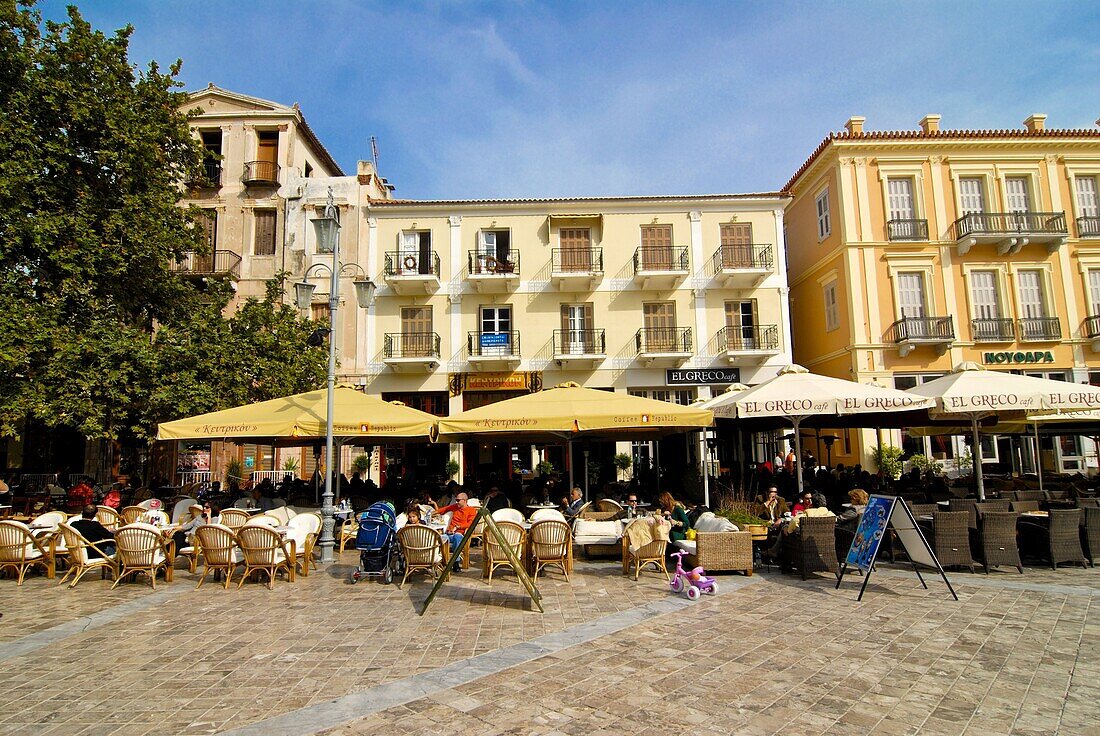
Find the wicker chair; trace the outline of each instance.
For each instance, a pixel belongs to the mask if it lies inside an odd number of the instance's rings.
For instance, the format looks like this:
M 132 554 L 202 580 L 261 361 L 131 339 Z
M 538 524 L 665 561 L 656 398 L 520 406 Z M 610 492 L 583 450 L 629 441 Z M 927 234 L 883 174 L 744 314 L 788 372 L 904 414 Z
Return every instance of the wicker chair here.
M 695 522 L 696 537 L 693 543 L 687 540 L 676 542 L 675 545 L 688 553 L 683 562 L 688 566 L 702 566 L 707 570 L 740 571 L 751 577 L 753 570 L 752 534 L 747 531 L 735 531 L 736 527 L 726 520 L 704 512 Z
M 502 508 L 492 513 L 491 516 L 498 524 L 502 522 L 510 522 L 522 526 L 525 520 L 523 513 L 520 510 L 511 508 Z
M 99 505 L 97 507 L 96 520 L 107 529 L 111 531 L 116 531 L 119 527 L 124 525 L 121 516 L 116 510 L 109 506 Z
M 564 514 L 560 511 L 556 509 L 536 509 L 531 515 L 530 520 L 533 522 L 548 520 L 566 521 Z
M 204 569 L 197 588 L 201 587 L 210 572 L 224 572 L 225 576 L 224 588 L 227 589 L 231 581 L 236 566 L 244 562 L 244 557 L 238 545 L 234 530 L 222 524 L 207 524 L 196 528 L 195 533 L 196 542 L 202 550 Z
M 502 566 L 512 566 L 508 557 L 494 535 L 488 533 L 485 537 L 484 560 L 484 574 L 490 585 L 494 570 Z M 496 524 L 506 542 L 518 559 L 522 559 L 524 545 L 525 531 L 521 525 L 510 521 L 501 521 Z
M 909 504 L 909 507 L 915 517 L 931 515 L 937 512 L 940 507 L 936 504 Z
M 143 523 L 149 525 L 160 527 L 166 527 L 170 525 L 171 521 L 169 515 L 162 510 L 147 510 L 142 515 L 138 523 Z
M 135 506 L 130 506 L 124 507 L 120 515 L 121 519 L 122 525 L 128 525 L 138 523 L 141 517 L 146 511 L 145 507 L 133 505 Z
M 356 515 L 353 513 L 348 519 L 339 525 L 338 535 L 339 551 L 343 552 L 347 543 L 351 541 L 353 545 L 358 533 L 359 525 Z
M 112 589 L 120 584 L 127 576 L 143 572 L 149 575 L 154 591 L 157 571 L 163 570 L 165 582 L 171 582 L 173 578 L 172 571 L 174 560 L 173 542 L 165 540 L 157 527 L 142 522 L 121 527 L 116 531 L 115 538 L 117 549 L 116 558 L 120 565 L 120 570 Z
M 635 548 L 631 546 L 628 533 L 629 528 L 637 524 L 651 524 L 652 520 L 648 518 L 643 519 L 639 518 L 631 521 L 624 530 L 622 538 L 622 566 L 624 575 L 628 574 L 632 566 L 634 571 L 633 579 L 637 581 L 642 567 L 651 564 L 669 580 L 670 576 L 665 563 L 665 553 L 669 541 L 665 539 L 654 539 L 639 547 Z
M 249 518 L 247 522 L 242 526 L 261 526 L 273 529 L 276 527 L 284 525 L 274 516 L 266 514 L 259 514 Z
M 605 512 L 612 511 L 617 513 L 623 510 L 623 506 L 618 502 L 609 498 L 595 500 L 593 510 L 600 512 Z
M 1100 498 L 1086 498 L 1082 497 L 1077 499 L 1077 504 L 1079 508 L 1100 508 Z
M 1088 550 L 1089 559 L 1094 568 L 1096 559 L 1100 554 L 1100 507 L 1095 507 L 1091 506 L 1083 509 L 1085 521 L 1085 533 Z
M 529 536 L 533 567 L 533 578 L 537 578 L 539 571 L 549 565 L 556 565 L 560 567 L 567 581 L 569 580 L 569 571 L 572 567 L 571 560 L 572 541 L 569 526 L 566 522 L 553 519 L 549 519 L 541 521 L 537 521 L 530 527 Z
M 1009 511 L 983 511 L 979 509 L 981 516 L 982 557 L 985 573 L 988 574 L 991 567 L 1004 565 L 1015 566 L 1022 575 L 1022 564 L 1017 543 L 1017 514 Z
M 48 579 L 54 579 L 56 569 L 53 551 L 49 546 L 34 536 L 27 525 L 16 521 L 4 520 L 0 522 L 0 571 L 9 568 L 15 569 L 18 576 L 18 585 L 22 585 L 28 569 L 36 565 L 44 566 Z
M 1043 542 L 1040 549 L 1047 554 L 1053 571 L 1057 569 L 1057 564 L 1061 562 L 1076 562 L 1087 568 L 1088 561 L 1081 546 L 1081 524 L 1084 512 L 1080 509 L 1070 510 L 1051 510 L 1048 517 L 1049 526 L 1027 520 L 1021 522 L 1021 529 L 1027 528 L 1033 532 L 1035 536 Z
M 949 512 L 959 512 L 966 511 L 968 514 L 968 528 L 977 530 L 977 511 L 976 506 L 978 502 L 974 499 L 949 499 Z
M 315 512 L 294 515 L 287 524 L 289 528 L 288 537 L 294 541 L 297 558 L 296 562 L 300 567 L 300 572 L 304 577 L 308 576 L 310 566 L 317 570 L 317 565 L 312 558 L 315 545 L 320 533 L 322 524 L 321 516 Z
M 260 524 L 246 524 L 237 531 L 237 538 L 245 563 L 245 569 L 237 588 L 242 586 L 250 573 L 263 572 L 269 576 L 268 587 L 272 590 L 276 575 L 280 569 L 285 570 L 289 582 L 295 582 L 296 555 L 295 544 L 292 539 L 283 539 L 273 528 Z
M 979 519 L 986 513 L 991 512 L 1009 512 L 1011 502 L 1007 500 L 992 500 L 975 504 L 975 508 L 978 515 Z
M 1017 513 L 1022 513 L 1032 511 L 1039 511 L 1039 501 L 1012 501 L 1010 504 L 1010 511 Z
M 942 512 L 934 513 L 933 546 L 936 556 L 942 567 L 957 566 L 966 566 L 974 573 L 976 563 L 971 555 L 970 542 L 969 510 Z
M 249 521 L 250 515 L 244 510 L 233 508 L 222 509 L 219 518 L 221 524 L 231 529 L 236 530 Z
M 1028 490 L 1024 491 L 1022 490 L 1016 492 L 1016 501 L 1035 501 L 1037 502 L 1046 500 L 1044 492 L 1036 490 Z
M 74 576 L 68 587 L 73 588 L 86 573 L 92 570 L 100 570 L 104 579 L 109 571 L 113 578 L 117 578 L 119 569 L 113 552 L 109 555 L 102 546 L 105 542 L 94 543 L 90 542 L 76 529 L 64 522 L 60 527 L 60 532 L 63 537 L 70 561 L 70 566 L 58 584 L 64 584 L 69 577 Z M 94 551 L 95 557 L 89 554 L 89 550 Z
M 434 579 L 442 574 L 446 580 L 449 576 L 450 546 L 439 531 L 422 524 L 420 525 L 407 525 L 398 531 L 397 535 L 406 566 L 404 576 L 398 585 L 399 589 L 414 572 L 425 572 Z
M 813 517 L 803 516 L 799 521 L 798 532 L 787 535 L 783 546 L 784 558 L 784 567 L 789 568 L 793 566 L 798 568 L 804 581 L 811 572 L 829 572 L 839 576 L 839 563 L 837 558 L 835 532 L 836 516 Z

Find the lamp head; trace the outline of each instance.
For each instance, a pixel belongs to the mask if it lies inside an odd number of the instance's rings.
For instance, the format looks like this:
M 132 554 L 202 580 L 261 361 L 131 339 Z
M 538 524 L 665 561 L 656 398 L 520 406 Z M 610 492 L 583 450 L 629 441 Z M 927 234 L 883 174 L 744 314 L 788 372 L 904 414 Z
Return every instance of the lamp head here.
M 368 279 L 356 279 L 353 283 L 356 293 L 357 302 L 360 308 L 367 309 L 373 304 L 376 290 L 376 286 L 372 280 Z
M 304 281 L 294 283 L 296 306 L 303 310 L 309 308 L 312 302 L 312 296 L 316 288 L 316 286 L 308 282 Z

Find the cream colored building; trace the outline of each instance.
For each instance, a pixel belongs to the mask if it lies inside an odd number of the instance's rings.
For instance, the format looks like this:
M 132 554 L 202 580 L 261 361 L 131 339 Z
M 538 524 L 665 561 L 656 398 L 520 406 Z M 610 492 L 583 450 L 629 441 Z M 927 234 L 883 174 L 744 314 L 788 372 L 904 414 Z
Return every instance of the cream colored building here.
M 784 188 L 793 197 L 787 215 L 795 360 L 814 372 L 905 389 L 943 374 L 962 361 L 1069 381 L 1100 383 L 1100 130 L 1050 130 L 1038 113 L 1013 130 L 944 130 L 939 115 L 927 115 L 916 130 L 866 131 L 863 117 L 851 117 L 844 132 L 829 134 Z M 1084 442 L 1068 437 L 1042 440 L 1044 468 L 1073 471 L 1086 467 Z M 1032 446 L 1003 438 L 990 440 L 984 455 L 1007 471 L 1035 468 Z M 832 460 L 868 464 L 875 433 L 838 432 Z M 894 441 L 949 462 L 966 450 L 959 439 L 921 440 L 895 435 Z

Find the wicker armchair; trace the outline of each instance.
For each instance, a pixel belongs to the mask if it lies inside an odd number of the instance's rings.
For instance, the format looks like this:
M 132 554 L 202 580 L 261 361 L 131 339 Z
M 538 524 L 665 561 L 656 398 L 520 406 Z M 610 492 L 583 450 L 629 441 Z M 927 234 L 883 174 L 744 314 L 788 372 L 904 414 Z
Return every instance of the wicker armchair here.
M 122 525 L 128 525 L 138 523 L 142 515 L 145 513 L 146 509 L 141 506 L 133 505 L 135 506 L 130 506 L 124 507 L 120 515 Z
M 939 505 L 934 503 L 930 504 L 925 504 L 909 504 L 909 507 L 915 517 L 931 515 L 935 513 L 940 509 Z
M 530 546 L 532 554 L 533 577 L 537 579 L 539 571 L 549 565 L 560 566 L 567 581 L 569 580 L 569 572 L 572 567 L 572 541 L 569 526 L 566 522 L 553 519 L 541 520 L 531 525 L 529 533 Z
M 442 574 L 446 580 L 449 576 L 450 546 L 439 531 L 425 525 L 406 525 L 397 532 L 398 540 L 406 566 L 404 576 L 398 585 L 399 589 L 414 572 L 423 572 L 428 574 L 434 579 Z
M 1091 506 L 1083 509 L 1085 521 L 1085 533 L 1089 559 L 1094 568 L 1096 559 L 1100 554 L 1100 506 Z
M 314 548 L 321 530 L 322 520 L 318 513 L 312 512 L 294 515 L 287 524 L 289 528 L 288 537 L 294 541 L 297 558 L 296 562 L 300 567 L 300 571 L 303 576 L 308 576 L 310 566 L 317 570 L 316 562 L 312 559 Z
M 339 524 L 337 535 L 339 546 L 339 552 L 343 552 L 347 543 L 350 541 L 353 545 L 357 536 L 359 528 L 359 522 L 354 512 L 347 520 Z
M 163 570 L 165 582 L 171 582 L 173 578 L 172 569 L 174 558 L 173 542 L 165 540 L 157 527 L 142 522 L 122 527 L 116 531 L 115 538 L 117 549 L 116 558 L 120 565 L 120 570 L 112 589 L 120 584 L 127 576 L 144 572 L 149 576 L 154 590 L 157 571 Z
M 977 530 L 977 501 L 974 499 L 949 499 L 949 512 L 967 512 L 968 516 L 968 528 Z
M 975 504 L 976 511 L 980 520 L 983 514 L 990 512 L 1008 512 L 1011 510 L 1010 506 L 1011 502 L 1007 500 L 991 500 Z
M 804 581 L 811 572 L 829 572 L 839 576 L 839 564 L 836 553 L 836 541 L 835 536 L 836 516 L 813 517 L 803 516 L 799 521 L 798 532 L 787 535 L 783 547 L 785 568 L 797 567 Z
M 73 588 L 86 573 L 92 570 L 100 570 L 104 579 L 109 571 L 113 578 L 117 578 L 119 570 L 117 561 L 112 551 L 109 555 L 103 545 L 110 543 L 113 548 L 114 543 L 109 540 L 94 543 L 90 542 L 76 529 L 64 522 L 60 527 L 60 531 L 68 551 L 70 566 L 58 584 L 63 584 L 73 575 L 69 588 Z
M 641 568 L 651 564 L 669 580 L 669 575 L 665 562 L 665 554 L 669 540 L 654 538 L 638 547 L 631 545 L 630 528 L 640 524 L 653 524 L 653 520 L 649 518 L 639 518 L 631 521 L 624 530 L 622 538 L 622 566 L 624 575 L 628 574 L 632 566 L 634 571 L 634 581 L 638 580 Z
M 981 516 L 982 559 L 986 575 L 991 567 L 1004 565 L 1015 566 L 1022 575 L 1022 564 L 1017 543 L 1017 514 L 1009 511 L 983 511 L 979 509 Z
M 250 515 L 244 510 L 233 508 L 226 508 L 221 511 L 219 517 L 221 524 L 233 530 L 238 529 L 250 520 Z
M 491 514 L 493 520 L 499 524 L 502 522 L 510 522 L 522 526 L 525 520 L 523 513 L 520 510 L 512 508 L 501 508 Z
M 752 534 L 747 531 L 736 531 L 736 526 L 727 520 L 710 513 L 704 513 L 695 522 L 696 537 L 694 541 L 686 540 L 677 541 L 674 545 L 688 553 L 683 561 L 686 566 L 702 566 L 707 570 L 740 571 L 751 577 L 753 570 Z
M 4 520 L 0 522 L 0 571 L 11 568 L 16 570 L 18 577 L 18 585 L 22 585 L 28 569 L 36 565 L 44 567 L 48 578 L 53 579 L 56 571 L 54 552 L 49 546 L 34 536 L 27 525 L 16 521 Z
M 487 534 L 484 539 L 485 543 L 483 559 L 484 563 L 483 573 L 490 585 L 493 573 L 498 567 L 505 566 L 512 567 L 511 562 L 493 534 Z M 512 550 L 517 558 L 522 560 L 523 554 L 525 531 L 521 525 L 510 521 L 499 521 L 497 526 L 508 545 Z
M 204 569 L 197 588 L 201 588 L 209 572 L 215 572 L 215 578 L 220 571 L 226 575 L 223 588 L 227 589 L 231 581 L 235 567 L 244 562 L 244 557 L 238 545 L 234 530 L 222 524 L 207 524 L 197 528 L 195 532 L 195 541 L 202 551 Z
M 932 539 L 935 554 L 942 567 L 957 566 L 966 566 L 974 573 L 976 563 L 971 555 L 970 542 L 969 510 L 962 511 L 938 512 L 933 514 L 934 525 Z
M 1039 510 L 1039 501 L 1012 501 L 1010 504 L 1010 511 L 1017 513 L 1021 513 Z
M 623 506 L 618 502 L 609 498 L 603 498 L 595 501 L 593 510 L 599 512 L 615 512 L 617 513 L 623 510 Z
M 268 585 L 269 589 L 273 589 L 274 580 L 280 568 L 285 571 L 289 582 L 295 582 L 296 555 L 295 542 L 290 539 L 283 539 L 273 528 L 260 524 L 248 524 L 237 530 L 237 538 L 245 563 L 245 569 L 237 588 L 242 586 L 250 573 L 265 572 L 269 578 Z
M 1071 510 L 1050 510 L 1048 518 L 1049 526 L 1026 519 L 1021 522 L 1021 530 L 1030 530 L 1037 539 L 1041 540 L 1039 549 L 1046 554 L 1054 571 L 1060 562 L 1079 562 L 1085 568 L 1088 564 L 1081 543 L 1081 524 L 1084 512 L 1080 509 Z
M 117 530 L 119 527 L 124 525 L 121 516 L 114 508 L 108 506 L 101 505 L 97 506 L 96 520 L 107 529 L 113 532 Z

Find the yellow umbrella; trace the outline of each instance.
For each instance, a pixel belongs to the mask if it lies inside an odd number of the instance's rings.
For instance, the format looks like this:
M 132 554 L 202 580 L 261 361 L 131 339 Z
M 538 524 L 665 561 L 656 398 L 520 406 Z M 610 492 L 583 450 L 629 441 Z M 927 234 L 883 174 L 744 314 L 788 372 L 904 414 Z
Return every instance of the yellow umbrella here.
M 311 440 L 325 437 L 327 416 L 326 391 L 321 389 L 309 392 L 162 423 L 158 427 L 157 440 L 271 438 L 293 444 L 295 440 Z M 334 436 L 345 438 L 370 438 L 400 440 L 431 440 L 437 417 L 396 402 L 389 402 L 348 387 L 338 386 L 335 390 L 335 404 L 333 420 Z
M 439 419 L 439 440 L 444 441 L 524 435 L 528 439 L 573 439 L 622 436 L 640 437 L 667 434 L 709 427 L 713 422 L 712 411 L 622 393 L 585 388 L 572 382 L 546 390 L 509 399 Z

